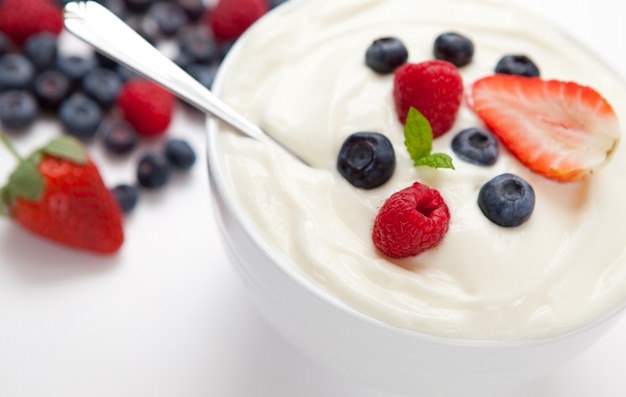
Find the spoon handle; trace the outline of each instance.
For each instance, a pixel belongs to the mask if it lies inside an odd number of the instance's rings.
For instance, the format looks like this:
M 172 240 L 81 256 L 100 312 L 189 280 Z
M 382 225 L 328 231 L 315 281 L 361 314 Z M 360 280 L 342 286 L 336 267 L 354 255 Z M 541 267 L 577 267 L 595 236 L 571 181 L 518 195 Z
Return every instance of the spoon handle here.
M 234 128 L 245 135 L 263 142 L 274 141 L 265 134 L 262 129 L 236 112 L 178 66 L 111 12 L 101 5 L 93 1 L 74 1 L 67 4 L 64 9 L 64 21 L 66 29 L 71 33 L 104 54 L 143 76 L 158 83 L 193 106 L 213 116 Z

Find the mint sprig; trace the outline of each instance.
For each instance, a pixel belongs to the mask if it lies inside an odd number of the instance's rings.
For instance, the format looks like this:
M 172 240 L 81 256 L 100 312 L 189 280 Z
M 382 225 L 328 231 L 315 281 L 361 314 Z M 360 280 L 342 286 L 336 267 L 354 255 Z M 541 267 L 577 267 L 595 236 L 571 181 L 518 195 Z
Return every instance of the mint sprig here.
M 429 122 L 424 115 L 412 106 L 409 110 L 404 127 L 405 145 L 406 146 L 415 166 L 426 166 L 434 168 L 442 168 L 455 169 L 451 157 L 444 153 L 432 153 L 432 142 L 433 138 L 432 129 Z

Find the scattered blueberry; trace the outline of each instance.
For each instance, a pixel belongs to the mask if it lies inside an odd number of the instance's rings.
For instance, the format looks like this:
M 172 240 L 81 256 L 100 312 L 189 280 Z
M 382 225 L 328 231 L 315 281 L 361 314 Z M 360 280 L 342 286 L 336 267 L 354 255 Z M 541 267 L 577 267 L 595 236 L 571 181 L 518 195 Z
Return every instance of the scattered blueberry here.
M 204 14 L 206 10 L 206 6 L 202 0 L 175 0 L 175 3 L 179 5 L 182 8 L 190 22 L 196 22 L 201 19 Z
M 354 186 L 365 189 L 371 189 L 380 186 L 390 179 L 395 169 L 395 155 L 393 147 L 389 139 L 380 133 L 372 132 L 358 132 L 349 136 L 343 144 L 338 155 L 337 168 L 340 174 L 349 182 Z
M 198 81 L 204 86 L 209 89 L 211 89 L 212 85 L 218 69 L 218 65 L 208 65 L 200 63 L 192 63 L 184 68 L 187 73 Z
M 103 118 L 102 111 L 100 107 L 95 101 L 80 93 L 73 94 L 61 104 L 59 111 L 59 119 L 66 133 L 80 139 L 88 139 L 94 137 Z
M 434 42 L 433 54 L 436 59 L 447 61 L 458 67 L 464 66 L 470 63 L 473 57 L 474 51 L 474 46 L 472 41 L 467 37 L 461 34 L 453 32 L 447 32 L 439 35 Z
M 111 190 L 112 193 L 119 205 L 123 213 L 127 214 L 131 212 L 135 208 L 138 201 L 139 196 L 139 192 L 136 186 L 127 184 L 121 184 L 114 186 Z
M 479 192 L 478 199 L 478 204 L 484 215 L 495 224 L 504 227 L 514 227 L 519 226 L 527 221 L 530 217 L 533 211 L 535 203 L 535 197 L 534 190 L 528 182 L 515 175 L 506 173 L 495 177 L 482 186 Z
M 365 59 L 366 65 L 376 72 L 382 74 L 388 74 L 394 72 L 396 68 L 397 68 L 406 62 L 408 58 L 408 51 L 403 43 L 399 39 L 392 37 L 378 38 L 370 45 L 366 51 Z
M 166 142 L 164 152 L 165 156 L 172 167 L 177 169 L 186 170 L 190 169 L 196 161 L 196 155 L 193 149 L 186 140 L 176 138 L 172 138 Z
M 496 138 L 490 133 L 481 129 L 472 127 L 463 130 L 456 135 L 453 139 L 451 145 L 453 152 L 461 159 L 472 164 L 488 166 L 495 164 L 499 153 L 498 144 Z
M 15 90 L 13 91 L 8 91 L 0 95 L 0 119 L 3 129 L 10 131 L 21 131 L 33 124 L 38 114 L 38 107 L 36 99 L 30 92 L 23 90 Z
M 270 7 L 270 8 L 274 8 L 286 2 L 288 0 L 267 0 L 267 2 Z
M 23 52 L 31 61 L 37 70 L 41 70 L 53 67 L 58 53 L 58 48 L 56 36 L 54 34 L 47 32 L 43 32 L 30 36 L 24 44 Z
M 8 53 L 0 58 L 0 91 L 3 91 L 19 89 L 27 89 L 35 74 L 35 68 L 31 61 L 21 54 L 15 53 Z
M 146 11 L 153 4 L 155 0 L 124 0 L 124 3 L 128 9 L 129 10 L 137 13 Z
M 34 94 L 42 108 L 47 110 L 56 111 L 64 100 L 69 97 L 71 90 L 71 86 L 69 80 L 65 75 L 58 71 L 53 69 L 49 69 L 41 72 L 34 80 L 32 89 Z
M 174 2 L 160 2 L 162 3 L 157 3 L 151 8 L 149 13 L 151 18 L 155 21 L 159 31 L 163 36 L 171 37 L 177 34 L 188 22 L 187 15 L 181 6 Z
M 80 83 L 87 73 L 96 67 L 97 63 L 95 56 L 87 55 L 64 55 L 60 54 L 57 58 L 55 63 L 57 69 L 65 75 L 71 83 Z
M 143 155 L 140 159 L 137 168 L 137 181 L 143 188 L 154 189 L 161 187 L 166 184 L 169 180 L 171 172 L 169 164 L 167 160 L 163 155 L 154 152 L 150 152 Z
M 221 57 L 221 50 L 206 29 L 191 29 L 182 34 L 181 33 L 180 46 L 180 50 L 181 56 L 187 55 L 191 58 L 192 62 L 209 63 L 218 62 Z
M 102 123 L 99 129 L 99 133 L 107 150 L 111 153 L 121 155 L 130 153 L 136 148 L 139 143 L 139 138 L 134 128 L 127 122 L 121 119 L 108 119 Z
M 83 89 L 86 95 L 93 99 L 105 109 L 111 108 L 115 102 L 123 84 L 121 77 L 113 71 L 105 68 L 95 68 L 88 72 L 84 78 L 82 84 Z
M 0 57 L 1 57 L 10 52 L 11 52 L 12 48 L 12 43 L 11 41 L 4 33 L 0 32 Z
M 119 75 L 123 83 L 133 79 L 138 78 L 140 78 L 140 76 L 132 70 L 124 66 L 125 65 L 118 64 L 115 68 L 115 72 Z
M 115 68 L 118 64 L 117 62 L 106 55 L 103 54 L 99 52 L 95 52 L 94 56 L 95 56 L 97 64 L 101 67 L 109 69 L 115 69 Z
M 540 71 L 534 62 L 526 55 L 506 55 L 500 59 L 496 65 L 495 70 L 496 73 L 517 75 L 529 77 L 540 77 Z

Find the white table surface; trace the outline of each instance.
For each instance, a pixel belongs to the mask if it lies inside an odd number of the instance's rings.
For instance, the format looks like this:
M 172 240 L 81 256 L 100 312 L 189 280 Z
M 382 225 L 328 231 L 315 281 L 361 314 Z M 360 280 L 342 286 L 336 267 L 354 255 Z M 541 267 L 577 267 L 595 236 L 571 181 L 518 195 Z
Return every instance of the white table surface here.
M 127 240 L 120 254 L 112 258 L 102 258 L 57 247 L 32 237 L 4 219 L 0 219 L 0 397 L 194 397 L 217 396 L 237 397 L 328 396 L 355 397 L 399 397 L 355 383 L 312 362 L 295 351 L 274 333 L 259 316 L 247 299 L 242 285 L 227 261 L 214 222 L 204 156 L 203 122 L 200 116 L 180 108 L 170 133 L 188 138 L 198 150 L 199 162 L 189 175 L 177 175 L 165 190 L 143 195 L 136 212 L 126 219 Z M 626 395 L 626 318 L 592 349 L 538 383 L 518 392 L 516 397 L 622 397 Z M 617 0 L 573 1 L 525 0 L 526 5 L 554 21 L 603 57 L 626 77 L 626 43 L 625 4 Z M 96 161 L 101 162 L 105 179 L 109 184 L 133 180 L 134 161 L 120 161 L 105 155 L 97 142 L 89 146 Z M 20 151 L 31 148 L 60 132 L 53 123 L 40 123 L 32 133 L 13 140 Z M 2 185 L 12 163 L 7 152 L 0 148 L 0 181 Z

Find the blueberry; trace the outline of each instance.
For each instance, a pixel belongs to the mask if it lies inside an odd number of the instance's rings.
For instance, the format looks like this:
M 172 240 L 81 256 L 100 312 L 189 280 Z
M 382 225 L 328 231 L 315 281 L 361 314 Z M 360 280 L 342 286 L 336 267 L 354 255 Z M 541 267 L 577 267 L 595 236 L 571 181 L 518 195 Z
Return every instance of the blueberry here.
M 99 66 L 104 68 L 111 69 L 115 69 L 115 67 L 119 64 L 114 60 L 110 58 L 110 57 L 99 52 L 96 52 L 95 55 L 96 61 Z
M 192 63 L 184 68 L 187 73 L 198 81 L 204 86 L 210 90 L 217 72 L 218 66 L 216 65 L 208 65 L 200 63 Z
M 12 43 L 11 41 L 4 33 L 0 32 L 0 57 L 1 57 L 10 52 L 11 52 L 12 48 Z
M 105 109 L 111 108 L 115 102 L 123 84 L 121 77 L 113 71 L 105 68 L 95 68 L 87 73 L 83 80 L 82 85 L 85 94 L 97 102 Z
M 97 66 L 97 62 L 95 56 L 87 55 L 59 55 L 56 59 L 55 64 L 57 69 L 67 77 L 71 83 L 80 83 L 87 73 Z
M 366 65 L 376 72 L 382 74 L 388 74 L 394 72 L 396 68 L 397 68 L 406 62 L 408 58 L 408 51 L 403 43 L 399 39 L 392 37 L 378 38 L 370 45 L 366 51 L 365 58 Z
M 222 52 L 218 45 L 214 41 L 212 36 L 204 29 L 191 29 L 181 34 L 180 43 L 180 56 L 188 55 L 191 58 L 192 62 L 211 63 L 220 61 Z
M 139 192 L 136 186 L 128 184 L 120 184 L 115 186 L 111 190 L 111 192 L 115 198 L 119 205 L 122 212 L 126 214 L 131 212 L 135 208 L 139 198 Z
M 392 144 L 384 135 L 374 132 L 358 132 L 349 136 L 343 144 L 338 155 L 337 168 L 340 174 L 354 186 L 365 189 L 371 189 L 380 186 L 390 179 L 395 169 L 395 155 Z
M 115 67 L 115 71 L 121 79 L 123 83 L 133 79 L 140 78 L 140 75 L 123 65 L 119 64 Z
M 433 54 L 436 59 L 447 61 L 458 67 L 464 66 L 470 63 L 473 57 L 474 51 L 474 47 L 472 41 L 464 35 L 453 32 L 447 32 L 439 35 L 434 42 Z
M 30 36 L 25 42 L 23 50 L 25 55 L 31 60 L 36 69 L 41 70 L 51 68 L 54 64 L 57 56 L 58 50 L 57 38 L 54 34 L 47 32 L 43 32 Z
M 198 21 L 204 14 L 206 10 L 206 6 L 202 0 L 175 0 L 175 3 L 179 5 L 185 13 L 189 21 L 194 22 Z
M 506 55 L 500 59 L 496 65 L 495 70 L 496 73 L 516 75 L 531 77 L 540 77 L 540 71 L 534 62 L 526 55 Z
M 93 137 L 96 133 L 103 117 L 101 108 L 95 101 L 80 93 L 73 94 L 61 104 L 59 111 L 59 119 L 66 133 L 80 139 L 88 139 Z
M 21 54 L 14 53 L 10 53 L 0 57 L 0 91 L 3 91 L 19 89 L 27 89 L 32 81 L 35 74 L 35 68 L 31 61 Z
M 479 192 L 478 199 L 478 204 L 484 215 L 495 224 L 504 227 L 516 227 L 526 222 L 530 217 L 533 211 L 535 203 L 535 195 L 533 189 L 529 183 L 523 179 L 515 175 L 506 173 L 495 177 L 482 186 Z
M 32 89 L 34 94 L 42 108 L 47 110 L 56 111 L 60 105 L 71 93 L 71 86 L 68 78 L 63 74 L 57 70 L 49 69 L 41 72 L 34 80 Z
M 4 129 L 8 131 L 18 131 L 23 130 L 32 125 L 38 115 L 38 107 L 36 99 L 30 92 L 23 90 L 16 90 L 12 91 L 8 91 L 0 95 L 0 121 Z
M 175 3 L 171 2 L 165 3 L 156 3 L 151 9 L 149 14 L 151 19 L 153 19 L 160 33 L 165 36 L 171 37 L 177 34 L 188 22 L 187 16 L 182 7 Z
M 153 4 L 155 0 L 124 0 L 124 3 L 128 9 L 129 10 L 133 12 L 140 13 L 146 11 Z
M 457 156 L 461 159 L 472 164 L 488 166 L 492 165 L 496 162 L 499 153 L 498 144 L 496 138 L 490 133 L 481 129 L 472 127 L 463 130 L 454 137 L 451 144 L 452 149 Z
M 138 182 L 143 188 L 154 189 L 164 186 L 169 180 L 171 172 L 169 163 L 163 155 L 154 152 L 150 152 L 143 155 L 138 162 L 137 171 L 137 178 Z
M 127 154 L 133 151 L 137 146 L 139 142 L 139 138 L 134 128 L 127 122 L 121 119 L 110 119 L 103 122 L 100 127 L 98 132 L 103 141 L 106 149 L 111 153 L 119 155 Z
M 190 169 L 196 161 L 196 155 L 193 149 L 188 142 L 182 139 L 171 139 L 166 142 L 164 152 L 165 156 L 172 167 L 177 169 L 186 170 Z

